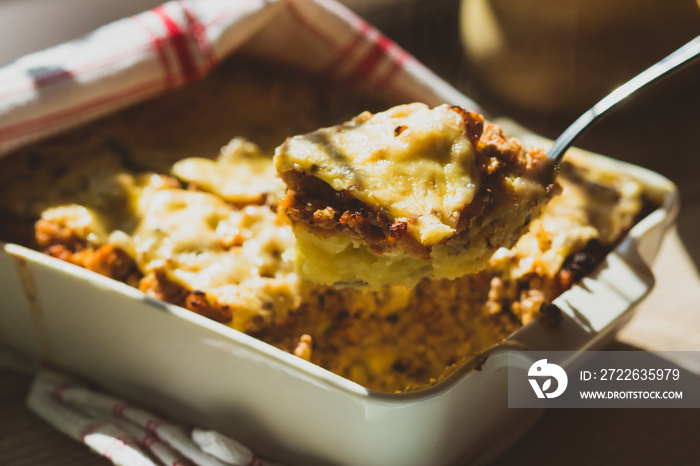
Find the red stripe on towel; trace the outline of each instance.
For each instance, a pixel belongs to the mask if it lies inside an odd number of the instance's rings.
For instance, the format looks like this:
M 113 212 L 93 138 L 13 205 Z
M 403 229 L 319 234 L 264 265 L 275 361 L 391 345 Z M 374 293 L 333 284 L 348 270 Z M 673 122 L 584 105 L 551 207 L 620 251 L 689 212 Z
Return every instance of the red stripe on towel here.
M 209 69 L 213 68 L 216 64 L 211 45 L 206 35 L 206 30 L 195 15 L 180 1 L 178 3 L 182 9 L 187 22 L 188 28 L 197 42 L 199 51 L 201 52 L 205 59 L 207 64 L 207 68 Z
M 386 59 L 392 46 L 395 46 L 393 42 L 383 35 L 379 35 L 372 45 L 370 49 L 352 71 L 348 74 L 351 79 L 365 79 L 370 78 L 373 72 L 382 60 Z
M 183 32 L 180 27 L 168 14 L 163 6 L 151 10 L 159 16 L 166 29 L 168 42 L 172 44 L 180 66 L 181 76 L 185 83 L 192 81 L 198 77 L 198 71 L 191 54 L 187 36 Z
M 351 60 L 359 46 L 367 39 L 366 35 L 370 28 L 369 24 L 363 21 L 360 28 L 356 33 L 352 40 L 345 46 L 340 51 L 337 56 L 329 65 L 323 74 L 332 75 L 336 70 L 340 66 L 345 62 Z
M 166 88 L 174 87 L 174 77 L 173 72 L 166 54 L 166 44 L 163 38 L 155 33 L 145 24 L 141 20 L 140 16 L 133 16 L 133 21 L 146 31 L 149 36 L 150 41 L 148 46 L 157 53 L 160 65 L 164 75 L 164 84 Z

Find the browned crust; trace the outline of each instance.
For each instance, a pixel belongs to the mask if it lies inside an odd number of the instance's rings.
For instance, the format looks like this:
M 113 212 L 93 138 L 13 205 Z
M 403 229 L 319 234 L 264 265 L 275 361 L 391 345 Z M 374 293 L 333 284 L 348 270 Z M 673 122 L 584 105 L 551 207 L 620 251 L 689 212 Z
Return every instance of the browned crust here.
M 39 219 L 35 224 L 35 241 L 41 251 L 46 254 L 74 264 L 108 277 L 124 282 L 133 286 L 137 285 L 142 276 L 135 261 L 123 250 L 111 244 L 96 246 L 91 245 L 88 241 L 75 233 L 72 229 L 58 222 L 44 219 Z
M 233 312 L 230 306 L 220 303 L 215 299 L 200 290 L 190 290 L 175 282 L 168 278 L 166 272 L 162 269 L 155 269 L 142 278 L 138 284 L 138 288 L 148 296 L 168 302 L 185 308 L 191 311 L 221 323 L 228 323 L 232 321 L 233 317 Z
M 233 318 L 233 312 L 230 306 L 220 303 L 200 290 L 189 290 L 169 279 L 163 269 L 157 269 L 143 276 L 133 258 L 122 249 L 111 244 L 93 246 L 65 225 L 41 218 L 35 225 L 35 237 L 41 251 L 46 254 L 136 287 L 149 296 L 177 305 L 221 323 L 230 323 Z
M 40 249 L 45 252 L 50 248 L 58 245 L 62 246 L 68 251 L 75 253 L 87 248 L 88 246 L 86 239 L 80 236 L 73 230 L 62 223 L 44 219 L 39 219 L 35 225 L 34 233 L 36 242 Z

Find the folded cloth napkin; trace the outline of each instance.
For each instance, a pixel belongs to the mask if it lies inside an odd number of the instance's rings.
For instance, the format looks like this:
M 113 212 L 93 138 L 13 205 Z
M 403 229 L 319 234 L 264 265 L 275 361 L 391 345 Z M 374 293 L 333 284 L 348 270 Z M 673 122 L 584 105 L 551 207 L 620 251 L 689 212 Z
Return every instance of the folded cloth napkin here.
M 439 78 L 367 23 L 333 0 L 181 0 L 169 2 L 152 10 L 109 24 L 82 38 L 22 58 L 0 69 L 0 156 L 22 146 L 81 124 L 204 76 L 222 60 L 237 50 L 337 79 L 351 80 L 399 97 L 407 101 L 420 100 L 434 106 L 445 102 L 477 109 L 476 105 Z
M 179 465 L 224 466 L 228 465 L 245 466 L 262 466 L 266 464 L 258 458 L 244 445 L 217 432 L 194 428 L 190 433 L 183 427 L 163 420 L 144 410 L 135 407 L 115 398 L 84 387 L 74 379 L 57 371 L 42 369 L 35 376 L 27 401 L 29 408 L 48 423 L 67 436 L 86 445 L 98 454 L 110 460 L 116 465 L 131 466 Z
M 57 370 L 44 367 L 35 359 L 4 347 L 0 347 L 0 368 L 34 376 L 27 400 L 27 406 L 38 416 L 62 433 L 73 439 L 86 445 L 96 453 L 108 459 L 117 465 L 128 466 L 263 466 L 272 464 L 263 461 L 244 445 L 220 433 L 198 428 L 188 429 L 175 423 L 166 421 L 144 410 L 84 385 L 81 381 Z

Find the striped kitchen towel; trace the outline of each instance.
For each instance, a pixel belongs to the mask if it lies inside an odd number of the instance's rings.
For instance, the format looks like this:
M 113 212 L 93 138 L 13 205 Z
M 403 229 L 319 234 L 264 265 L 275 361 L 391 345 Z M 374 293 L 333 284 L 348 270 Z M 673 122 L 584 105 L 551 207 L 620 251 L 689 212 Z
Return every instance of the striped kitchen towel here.
M 107 25 L 82 38 L 22 58 L 0 69 L 0 156 L 19 147 L 76 126 L 202 77 L 228 56 L 236 52 L 249 54 L 287 64 L 334 79 L 349 80 L 408 101 L 420 100 L 434 106 L 445 102 L 478 110 L 478 106 L 435 75 L 402 49 L 348 9 L 332 0 L 181 0 L 167 3 L 157 8 Z
M 89 389 L 73 379 L 59 372 L 42 369 L 35 376 L 27 402 L 30 409 L 52 426 L 69 437 L 86 445 L 98 454 L 121 466 L 150 466 L 167 465 L 190 466 L 263 466 L 267 464 L 255 456 L 253 452 L 240 443 L 217 432 L 198 429 L 190 430 L 176 424 L 165 421 L 146 411 L 100 392 Z

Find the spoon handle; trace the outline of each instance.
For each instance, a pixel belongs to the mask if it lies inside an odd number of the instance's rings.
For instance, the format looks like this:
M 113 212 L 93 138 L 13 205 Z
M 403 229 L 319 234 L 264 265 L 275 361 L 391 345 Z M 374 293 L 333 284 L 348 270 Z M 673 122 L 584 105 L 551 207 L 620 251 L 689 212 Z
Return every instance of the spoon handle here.
M 584 113 L 556 139 L 547 156 L 559 163 L 567 149 L 581 136 L 591 128 L 599 121 L 612 109 L 616 108 L 624 99 L 650 84 L 654 83 L 676 71 L 700 58 L 700 35 L 689 42 L 613 91 Z

